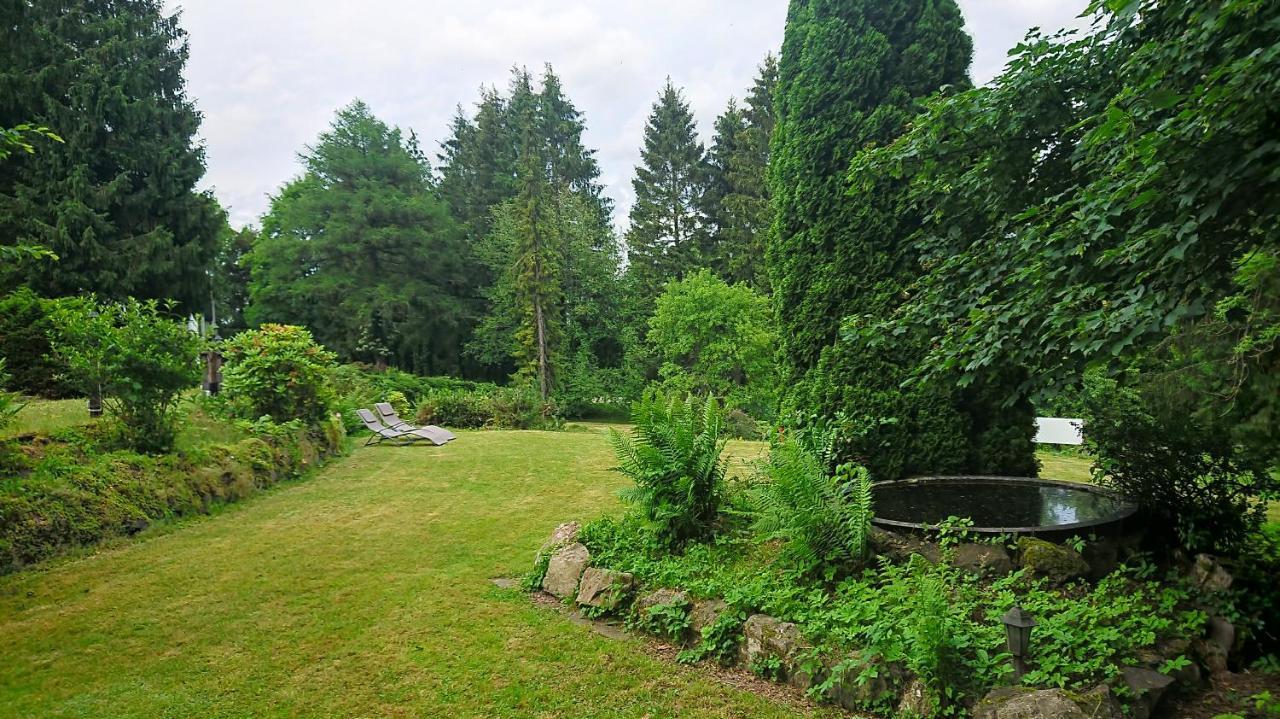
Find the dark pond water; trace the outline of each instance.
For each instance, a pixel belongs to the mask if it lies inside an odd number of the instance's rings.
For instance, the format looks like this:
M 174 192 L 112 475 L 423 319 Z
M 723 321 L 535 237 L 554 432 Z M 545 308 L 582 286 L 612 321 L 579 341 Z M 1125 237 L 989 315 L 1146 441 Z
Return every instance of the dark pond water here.
M 1131 506 L 1125 502 L 1106 494 L 1072 486 L 1024 481 L 955 479 L 894 483 L 874 486 L 875 517 L 899 522 L 936 524 L 951 516 L 972 518 L 976 527 L 1049 527 L 1086 522 L 1102 522 L 1117 518 Z

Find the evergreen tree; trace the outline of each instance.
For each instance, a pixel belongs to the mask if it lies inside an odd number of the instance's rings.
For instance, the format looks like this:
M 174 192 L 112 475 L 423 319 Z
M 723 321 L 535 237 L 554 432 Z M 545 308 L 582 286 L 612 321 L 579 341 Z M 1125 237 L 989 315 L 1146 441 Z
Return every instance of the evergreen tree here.
M 35 154 L 19 153 L 0 165 L 0 240 L 7 245 L 39 245 L 59 256 L 57 263 L 31 263 L 6 271 L 5 284 L 24 282 L 46 297 L 94 292 L 106 297 L 176 298 L 193 310 L 207 305 L 209 269 L 224 219 L 212 196 L 193 189 L 205 171 L 203 150 L 195 143 L 201 117 L 187 95 L 182 74 L 188 57 L 187 39 L 176 14 L 166 15 L 160 0 L 109 3 L 90 0 L 8 2 L 0 28 L 0 128 L 29 122 L 55 130 L 66 143 L 49 143 Z
M 769 293 L 769 283 L 765 268 L 765 245 L 773 218 L 771 198 L 766 177 L 770 156 L 770 142 L 775 125 L 773 99 L 778 77 L 777 59 L 770 53 L 762 63 L 759 73 L 746 99 L 742 113 L 745 124 L 727 161 L 727 192 L 721 201 L 724 229 L 719 243 L 723 277 L 732 282 L 745 282 L 758 292 Z
M 249 321 L 300 324 L 311 329 L 317 340 L 348 358 L 377 360 L 387 358 L 404 369 L 429 374 L 459 373 L 467 326 L 465 252 L 456 228 L 429 181 L 429 170 L 401 131 L 378 120 L 363 102 L 357 101 L 339 111 L 330 129 L 301 156 L 306 171 L 275 196 L 248 262 L 251 269 Z
M 978 380 L 961 391 L 955 378 L 908 384 L 931 339 L 906 326 L 895 342 L 868 346 L 859 330 L 872 318 L 891 318 L 922 269 L 905 240 L 915 219 L 901 192 L 890 186 L 877 195 L 850 199 L 845 177 L 852 159 L 863 146 L 890 141 L 903 131 L 919 99 L 950 85 L 966 85 L 972 46 L 954 0 L 792 0 L 780 63 L 770 177 L 777 212 L 768 254 L 770 276 L 780 323 L 786 410 L 838 417 L 843 427 L 841 454 L 867 465 L 878 480 L 918 473 L 1034 473 L 1031 408 L 1008 389 L 1009 372 L 997 368 L 977 371 Z
M 582 141 L 585 124 L 581 114 L 565 94 L 559 78 L 548 63 L 544 70 L 541 89 L 538 99 L 538 133 L 545 143 L 545 156 L 549 179 L 555 186 L 564 186 L 593 206 L 601 224 L 608 225 L 612 220 L 612 201 L 603 194 L 603 185 L 599 182 L 600 170 L 594 151 L 585 147 Z
M 626 235 L 629 280 L 637 307 L 633 311 L 645 315 L 666 282 L 681 277 L 700 265 L 697 243 L 705 222 L 700 211 L 707 176 L 705 150 L 697 138 L 695 120 L 683 95 L 668 79 L 647 120 L 642 151 L 642 161 L 632 182 L 636 198 L 630 212 L 630 225 Z
M 233 230 L 228 224 L 221 233 L 218 250 L 212 270 L 211 287 L 211 307 L 207 309 L 209 320 L 215 324 L 219 333 L 225 338 L 249 328 L 244 315 L 249 299 L 250 271 L 246 259 L 257 239 L 258 233 L 254 227 L 246 227 L 238 231 Z
M 736 156 L 740 154 L 743 134 L 747 128 L 745 115 L 737 106 L 736 100 L 731 97 L 725 110 L 715 121 L 712 144 L 707 156 L 707 172 L 704 190 L 699 201 L 704 221 L 699 238 L 699 255 L 703 266 L 709 268 L 719 277 L 727 277 L 730 262 L 734 259 L 735 251 L 745 243 L 740 235 L 742 229 L 726 200 L 734 190 L 730 176 L 731 164 Z

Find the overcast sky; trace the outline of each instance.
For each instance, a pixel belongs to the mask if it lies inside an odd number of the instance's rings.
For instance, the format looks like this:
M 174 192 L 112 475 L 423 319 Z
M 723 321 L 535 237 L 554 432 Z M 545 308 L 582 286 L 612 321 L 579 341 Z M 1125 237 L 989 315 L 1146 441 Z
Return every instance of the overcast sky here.
M 209 159 L 205 183 L 229 210 L 233 226 L 256 224 L 276 189 L 300 172 L 296 154 L 328 126 L 335 110 L 359 96 L 381 119 L 416 131 L 433 160 L 458 103 L 471 110 L 481 84 L 505 86 L 513 63 L 536 70 L 551 62 L 587 123 L 586 144 L 597 150 L 607 191 L 617 202 L 617 221 L 623 225 L 632 197 L 630 179 L 638 158 L 644 120 L 666 76 L 685 89 L 706 142 L 712 122 L 730 96 L 743 97 L 764 54 L 780 48 L 787 2 L 783 0 L 417 0 L 168 0 L 169 9 L 181 9 L 191 48 L 187 87 L 205 117 L 201 133 Z M 1073 25 L 1088 0 L 959 0 L 975 43 L 973 77 L 981 84 L 1000 72 L 1007 52 L 1034 25 L 1048 30 Z

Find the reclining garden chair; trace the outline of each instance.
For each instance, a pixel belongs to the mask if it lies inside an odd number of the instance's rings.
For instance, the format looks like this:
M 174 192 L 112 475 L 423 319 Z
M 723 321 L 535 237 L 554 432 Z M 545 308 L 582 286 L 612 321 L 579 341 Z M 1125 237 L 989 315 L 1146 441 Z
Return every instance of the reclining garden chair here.
M 448 441 L 416 429 L 412 430 L 390 428 L 380 422 L 373 412 L 363 408 L 356 411 L 364 425 L 372 434 L 366 442 L 365 446 L 386 440 L 396 444 L 412 444 L 422 441 L 430 442 L 435 445 L 443 445 Z
M 402 420 L 390 403 L 384 402 L 375 403 L 375 408 L 381 420 L 388 428 L 409 431 L 416 430 L 430 433 L 446 442 L 456 439 L 456 435 L 449 431 L 440 427 L 432 425 L 416 426 Z

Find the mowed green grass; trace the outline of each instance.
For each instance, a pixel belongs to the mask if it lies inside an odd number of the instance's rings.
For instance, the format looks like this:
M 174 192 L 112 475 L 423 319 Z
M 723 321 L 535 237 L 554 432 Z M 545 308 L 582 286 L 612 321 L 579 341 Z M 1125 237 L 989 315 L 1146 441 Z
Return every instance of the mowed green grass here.
M 638 639 L 610 640 L 489 581 L 490 577 L 523 574 L 542 540 L 561 520 L 588 519 L 615 508 L 624 479 L 609 471 L 613 457 L 601 432 L 494 432 L 465 432 L 447 447 L 362 448 L 304 481 L 291 483 L 212 517 L 0 579 L 0 716 L 9 717 L 701 717 L 782 717 L 803 713 L 719 682 L 704 672 L 651 657 Z M 733 442 L 734 458 L 758 454 L 762 446 Z
M 94 420 L 89 417 L 86 399 L 81 398 L 61 400 L 28 399 L 23 401 L 23 406 L 15 416 L 12 423 L 0 429 L 0 439 L 26 434 L 37 433 L 45 434 L 68 427 L 87 424 Z

